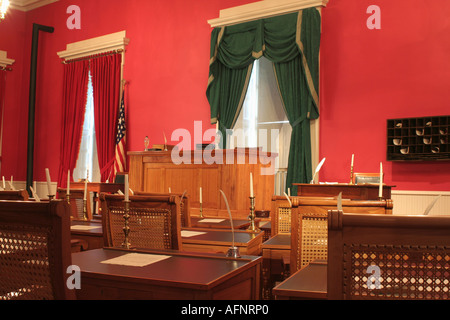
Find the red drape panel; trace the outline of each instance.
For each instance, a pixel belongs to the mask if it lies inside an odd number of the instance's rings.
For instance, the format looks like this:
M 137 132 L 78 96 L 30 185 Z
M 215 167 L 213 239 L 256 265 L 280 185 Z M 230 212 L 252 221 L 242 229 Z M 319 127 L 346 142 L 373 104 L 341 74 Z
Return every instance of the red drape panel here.
M 62 131 L 61 135 L 60 164 L 58 176 L 58 186 L 63 188 L 67 186 L 67 179 L 68 169 L 72 173 L 77 161 L 81 140 L 87 96 L 87 91 L 89 75 L 89 61 L 86 60 L 69 63 L 64 65 L 63 100 Z
M 96 58 L 91 60 L 91 69 L 94 98 L 94 111 L 97 148 L 98 157 L 101 176 L 101 181 L 105 182 L 110 174 L 114 162 L 115 152 L 116 131 L 119 107 L 120 105 L 121 69 L 121 54 L 115 54 Z
M 2 154 L 1 150 L 2 150 L 3 130 L 3 112 L 5 95 L 6 79 L 6 71 L 4 70 L 0 70 L 0 127 L 0 162 L 2 159 Z

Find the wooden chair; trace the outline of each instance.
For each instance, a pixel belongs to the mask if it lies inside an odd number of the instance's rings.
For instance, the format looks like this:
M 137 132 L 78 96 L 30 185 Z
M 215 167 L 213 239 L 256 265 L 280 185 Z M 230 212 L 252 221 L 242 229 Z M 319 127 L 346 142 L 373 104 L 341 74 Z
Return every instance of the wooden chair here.
M 92 210 L 91 205 L 91 198 L 89 194 L 87 195 L 86 200 L 86 217 L 84 217 L 83 209 L 84 189 L 70 189 L 70 197 L 71 217 L 76 220 L 92 220 L 93 218 Z M 57 188 L 57 198 L 59 199 L 66 200 L 67 189 L 63 188 Z
M 412 300 L 418 299 L 423 300 L 431 299 L 450 300 L 450 216 L 411 216 L 348 214 L 341 211 L 331 210 L 328 216 L 328 247 L 327 288 L 328 299 L 337 300 L 364 299 L 378 299 L 395 300 L 399 299 Z
M 276 195 L 272 197 L 271 212 L 271 235 L 282 234 L 291 234 L 291 221 L 292 211 L 297 209 L 299 203 L 302 199 L 317 200 L 324 199 L 328 199 L 333 200 L 337 198 L 333 197 L 314 197 L 292 196 L 288 198 L 292 201 L 290 203 L 285 196 L 280 196 Z
M 352 179 L 353 184 L 362 184 L 366 183 L 375 184 L 379 184 L 380 180 L 380 173 L 354 173 Z M 384 173 L 383 175 L 383 181 L 384 179 Z
M 11 300 L 15 299 L 30 300 L 47 300 L 54 299 L 58 300 L 75 299 L 75 292 L 66 287 L 67 269 L 71 264 L 69 207 L 63 200 L 54 200 L 44 202 L 18 201 L 0 201 L 0 247 L 1 251 L 0 258 L 0 300 Z
M 27 191 L 23 189 L 21 190 L 1 190 L 0 193 L 0 200 L 20 200 L 25 201 L 29 200 L 29 195 Z
M 172 195 L 176 196 L 180 198 L 180 207 L 178 211 L 180 212 L 180 219 L 181 227 L 184 228 L 190 228 L 191 226 L 190 209 L 190 204 L 189 195 L 185 193 L 181 194 L 173 193 L 169 194 L 159 193 L 148 193 L 139 191 L 135 191 L 133 195 L 150 196 L 168 196 Z
M 129 213 L 130 217 L 128 223 L 130 230 L 129 240 L 132 247 L 142 249 L 168 249 L 181 250 L 182 246 L 181 238 L 180 205 L 180 198 L 174 195 L 166 196 L 147 196 L 135 195 L 129 197 L 130 202 Z M 125 237 L 123 230 L 124 224 L 124 195 L 115 195 L 102 193 L 100 196 L 100 201 L 102 209 L 102 218 L 104 237 L 104 245 L 107 247 L 122 247 Z
M 291 221 L 292 230 L 291 237 L 291 249 L 290 268 L 291 274 L 307 265 L 310 261 L 318 259 L 326 260 L 328 251 L 327 248 L 327 228 L 328 210 L 337 210 L 338 200 L 327 198 L 318 198 L 298 197 L 298 209 L 292 212 Z M 356 212 L 364 214 L 379 214 L 392 215 L 393 201 L 389 199 L 380 201 L 362 200 L 342 200 L 342 207 L 344 212 Z

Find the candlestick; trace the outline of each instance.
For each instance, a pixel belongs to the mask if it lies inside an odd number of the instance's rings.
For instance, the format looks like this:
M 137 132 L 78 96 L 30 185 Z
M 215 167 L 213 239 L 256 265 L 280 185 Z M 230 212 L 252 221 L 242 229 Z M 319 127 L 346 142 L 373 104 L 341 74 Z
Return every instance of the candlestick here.
M 128 221 L 130 217 L 129 212 L 130 201 L 129 200 L 125 200 L 124 203 L 124 216 L 123 214 L 124 221 L 124 225 L 123 229 L 124 235 L 124 241 L 121 246 L 127 249 L 130 249 L 130 245 L 131 245 L 129 241 L 130 227 L 129 229 Z
M 247 231 L 255 232 L 259 232 L 261 230 L 256 226 L 255 221 L 255 197 L 250 197 L 250 216 L 249 214 L 250 225 L 247 229 Z
M 86 221 L 88 220 L 87 215 L 87 200 L 85 199 L 83 199 L 83 220 Z
M 51 195 L 52 195 L 51 188 L 51 180 L 49 170 L 47 167 L 45 170 L 47 182 L 48 190 L 48 194 Z

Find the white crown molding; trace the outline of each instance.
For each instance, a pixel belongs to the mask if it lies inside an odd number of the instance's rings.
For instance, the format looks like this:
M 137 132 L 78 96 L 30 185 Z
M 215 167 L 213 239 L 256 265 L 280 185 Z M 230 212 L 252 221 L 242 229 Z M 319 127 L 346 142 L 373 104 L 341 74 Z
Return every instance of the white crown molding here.
M 68 44 L 67 43 L 66 50 L 57 52 L 58 56 L 63 59 L 69 60 L 83 57 L 120 49 L 125 50 L 125 46 L 129 44 L 129 40 L 126 36 L 126 31 L 122 31 L 110 34 L 77 42 Z
M 7 58 L 7 52 L 5 51 L 0 50 L 0 67 L 6 68 L 7 67 L 11 65 L 15 62 L 15 60 Z
M 10 8 L 26 12 L 46 5 L 59 1 L 60 0 L 10 0 Z
M 218 27 L 236 24 L 259 19 L 285 14 L 313 7 L 324 7 L 328 4 L 329 0 L 264 0 L 236 7 L 220 10 L 219 18 L 208 20 L 208 23 L 213 27 Z

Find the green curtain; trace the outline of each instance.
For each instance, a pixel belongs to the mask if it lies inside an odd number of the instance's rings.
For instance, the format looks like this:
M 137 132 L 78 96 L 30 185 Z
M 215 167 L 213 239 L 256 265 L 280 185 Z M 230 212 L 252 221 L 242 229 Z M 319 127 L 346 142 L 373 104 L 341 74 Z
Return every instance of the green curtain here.
M 254 60 L 264 56 L 274 63 L 275 72 L 286 114 L 292 127 L 292 133 L 288 167 L 287 188 L 292 182 L 304 183 L 309 182 L 312 177 L 310 134 L 310 119 L 317 119 L 319 115 L 318 86 L 318 69 L 321 19 L 319 11 L 315 8 L 309 8 L 299 12 L 245 23 L 228 27 L 216 28 L 212 31 L 211 42 L 209 80 L 206 94 L 210 105 L 211 115 L 211 123 L 215 124 L 219 120 L 220 129 L 226 142 L 225 130 L 233 127 L 241 109 L 247 88 L 252 65 Z M 291 188 L 292 193 L 296 195 L 296 190 Z

